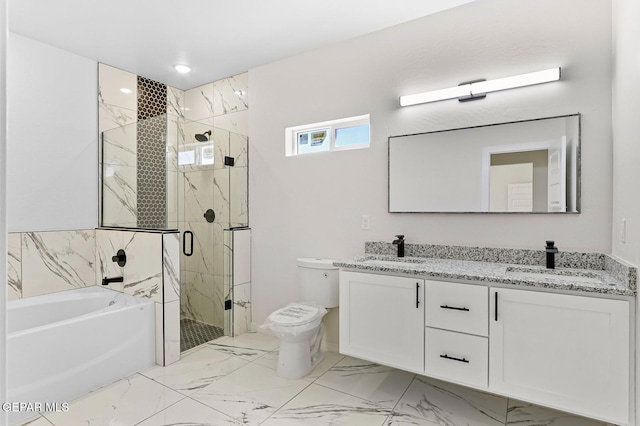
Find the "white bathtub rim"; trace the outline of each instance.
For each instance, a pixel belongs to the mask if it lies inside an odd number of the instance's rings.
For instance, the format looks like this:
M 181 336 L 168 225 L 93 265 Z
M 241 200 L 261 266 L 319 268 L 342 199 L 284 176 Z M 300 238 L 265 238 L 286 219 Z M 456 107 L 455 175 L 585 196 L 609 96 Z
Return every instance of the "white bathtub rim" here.
M 145 300 L 110 289 L 93 286 L 74 289 L 43 295 L 9 301 L 7 304 L 8 311 L 11 309 L 16 309 L 22 306 L 33 306 L 46 305 L 57 299 L 69 299 L 69 292 L 74 292 L 79 294 L 88 293 L 82 297 L 77 297 L 78 302 L 79 301 L 88 297 L 100 298 L 109 292 L 113 293 L 113 297 L 112 301 L 116 299 L 124 299 L 127 303 L 116 306 L 110 305 L 100 309 L 88 312 L 84 314 L 38 326 L 8 333 L 7 340 L 25 335 L 41 330 L 46 330 L 81 320 L 87 317 L 99 317 L 123 310 L 138 307 L 142 308 L 146 305 L 155 303 L 151 300 Z M 37 298 L 39 300 L 28 300 Z M 68 293 L 63 295 L 62 293 Z

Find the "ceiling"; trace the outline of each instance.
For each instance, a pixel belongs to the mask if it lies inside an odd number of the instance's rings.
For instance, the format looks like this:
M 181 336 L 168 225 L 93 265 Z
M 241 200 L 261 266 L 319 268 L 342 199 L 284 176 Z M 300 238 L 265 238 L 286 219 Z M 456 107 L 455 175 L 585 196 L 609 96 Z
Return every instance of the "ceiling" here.
M 94 60 L 150 78 L 184 90 L 242 72 L 264 64 L 351 38 L 467 3 L 472 0 L 180 0 L 9 0 L 9 30 Z M 172 67 L 178 63 L 188 64 L 193 70 L 187 74 L 178 74 Z

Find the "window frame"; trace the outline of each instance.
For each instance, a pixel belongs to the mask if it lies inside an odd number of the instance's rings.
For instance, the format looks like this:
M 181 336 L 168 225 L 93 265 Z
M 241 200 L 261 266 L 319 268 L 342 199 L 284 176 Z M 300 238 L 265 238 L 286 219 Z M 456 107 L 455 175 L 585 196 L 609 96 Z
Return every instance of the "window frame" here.
M 303 155 L 315 154 L 323 152 L 342 151 L 369 148 L 371 145 L 371 133 L 370 114 L 363 115 L 321 122 L 285 128 L 285 155 L 288 157 Z M 315 131 L 325 130 L 327 129 L 330 140 L 329 149 L 315 152 L 298 153 L 298 135 L 301 133 L 309 133 Z M 369 135 L 368 142 L 359 144 L 352 145 L 336 146 L 336 139 L 337 130 L 347 128 L 362 126 L 365 125 L 369 126 Z

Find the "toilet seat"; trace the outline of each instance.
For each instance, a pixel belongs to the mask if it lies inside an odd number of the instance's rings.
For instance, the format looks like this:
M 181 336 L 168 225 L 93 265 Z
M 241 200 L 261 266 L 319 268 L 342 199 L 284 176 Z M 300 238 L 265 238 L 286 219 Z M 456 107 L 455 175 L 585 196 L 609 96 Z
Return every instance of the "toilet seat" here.
M 318 316 L 319 308 L 312 306 L 300 304 L 292 304 L 275 311 L 269 316 L 270 321 L 276 326 L 285 327 L 301 326 L 317 320 Z

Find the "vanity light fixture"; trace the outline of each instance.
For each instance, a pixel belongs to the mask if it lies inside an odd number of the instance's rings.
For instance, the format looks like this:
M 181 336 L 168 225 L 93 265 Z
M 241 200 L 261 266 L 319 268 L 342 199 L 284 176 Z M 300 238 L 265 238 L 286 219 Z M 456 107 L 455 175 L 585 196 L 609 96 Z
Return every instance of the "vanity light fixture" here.
M 132 93 L 132 90 L 128 88 L 120 88 L 120 91 L 125 94 L 129 94 Z
M 173 66 L 176 71 L 183 74 L 187 73 L 191 71 L 191 69 L 189 66 L 182 64 L 176 64 Z
M 486 93 L 533 85 L 561 80 L 561 67 L 550 69 L 487 81 L 485 80 L 477 80 L 463 83 L 454 87 L 411 95 L 400 96 L 400 106 L 407 106 L 444 100 L 457 98 L 461 102 L 485 98 Z

